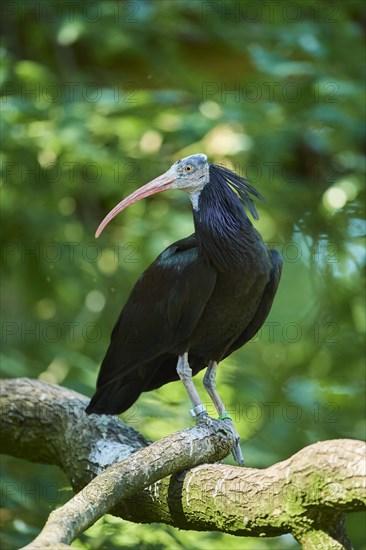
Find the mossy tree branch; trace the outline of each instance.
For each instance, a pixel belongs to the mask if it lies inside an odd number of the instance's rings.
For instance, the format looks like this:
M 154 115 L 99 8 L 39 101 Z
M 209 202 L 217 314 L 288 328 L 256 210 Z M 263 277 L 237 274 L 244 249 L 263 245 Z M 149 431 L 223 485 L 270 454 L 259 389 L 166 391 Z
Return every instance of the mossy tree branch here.
M 274 536 L 291 532 L 305 548 L 351 548 L 343 526 L 344 512 L 365 509 L 365 443 L 355 440 L 336 440 L 320 442 L 306 447 L 288 459 L 263 470 L 218 464 L 201 464 L 220 460 L 229 453 L 232 442 L 232 433 L 225 421 L 212 421 L 172 435 L 149 446 L 142 436 L 115 417 L 83 414 L 88 399 L 70 390 L 29 379 L 7 379 L 1 383 L 1 420 L 2 452 L 37 462 L 57 465 L 65 471 L 75 491 L 81 491 L 61 508 L 51 514 L 43 532 L 28 548 L 44 548 L 47 543 L 65 547 L 80 533 L 107 512 L 135 522 L 163 522 L 183 529 L 214 530 L 244 536 Z

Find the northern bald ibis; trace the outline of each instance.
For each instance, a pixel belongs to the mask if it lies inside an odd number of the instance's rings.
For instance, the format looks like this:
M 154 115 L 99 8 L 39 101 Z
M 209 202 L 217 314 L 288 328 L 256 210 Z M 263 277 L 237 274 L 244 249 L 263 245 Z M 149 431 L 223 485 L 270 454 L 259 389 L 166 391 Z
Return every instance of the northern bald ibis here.
M 209 162 L 205 154 L 196 154 L 176 161 L 167 172 L 134 192 L 118 204 L 102 221 L 96 233 L 97 238 L 109 222 L 121 211 L 141 199 L 168 189 L 179 189 L 187 192 L 192 204 L 195 233 L 171 245 L 158 256 L 137 281 L 113 329 L 111 341 L 99 373 L 96 392 L 86 410 L 88 414 L 118 414 L 129 408 L 143 392 L 152 390 L 172 381 L 181 379 L 192 403 L 191 415 L 203 419 L 207 413 L 191 378 L 205 367 L 204 385 L 221 419 L 232 421 L 216 390 L 215 377 L 218 364 L 226 357 L 249 341 L 262 326 L 270 310 L 281 276 L 282 260 L 278 251 L 268 249 L 249 219 L 248 214 L 258 220 L 254 197 L 263 201 L 262 196 L 243 178 L 224 167 Z M 233 455 L 239 463 L 243 463 L 237 432 Z

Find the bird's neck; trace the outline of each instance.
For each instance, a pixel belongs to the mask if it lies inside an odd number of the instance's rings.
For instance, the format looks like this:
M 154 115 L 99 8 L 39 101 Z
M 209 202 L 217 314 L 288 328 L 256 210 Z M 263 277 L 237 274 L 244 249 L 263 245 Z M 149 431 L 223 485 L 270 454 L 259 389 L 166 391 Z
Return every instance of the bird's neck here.
M 262 258 L 267 256 L 265 246 L 260 235 L 253 226 L 246 214 L 238 197 L 230 189 L 220 188 L 213 189 L 208 186 L 201 191 L 197 204 L 197 208 L 194 208 L 193 213 L 197 239 L 200 252 L 221 271 L 233 271 L 237 269 L 247 268 Z

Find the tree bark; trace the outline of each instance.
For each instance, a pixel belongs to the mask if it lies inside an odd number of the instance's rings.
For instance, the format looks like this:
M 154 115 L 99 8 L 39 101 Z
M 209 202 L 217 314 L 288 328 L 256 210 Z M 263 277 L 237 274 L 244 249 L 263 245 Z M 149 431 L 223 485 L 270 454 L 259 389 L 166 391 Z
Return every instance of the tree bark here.
M 172 435 L 151 445 L 139 434 L 116 417 L 91 415 L 83 413 L 88 400 L 83 396 L 65 388 L 27 379 L 8 379 L 1 382 L 1 420 L 2 452 L 36 462 L 59 465 L 66 473 L 74 490 L 80 492 L 64 506 L 51 514 L 44 530 L 29 548 L 45 548 L 53 532 L 52 547 L 65 547 L 82 531 L 107 512 L 135 522 L 163 522 L 182 529 L 215 530 L 242 536 L 274 536 L 291 532 L 305 549 L 326 548 L 352 548 L 344 530 L 344 512 L 365 509 L 365 443 L 355 440 L 335 440 L 319 442 L 304 448 L 289 459 L 262 470 L 218 464 L 201 464 L 221 459 L 229 453 L 232 443 L 232 434 L 229 423 L 213 420 Z

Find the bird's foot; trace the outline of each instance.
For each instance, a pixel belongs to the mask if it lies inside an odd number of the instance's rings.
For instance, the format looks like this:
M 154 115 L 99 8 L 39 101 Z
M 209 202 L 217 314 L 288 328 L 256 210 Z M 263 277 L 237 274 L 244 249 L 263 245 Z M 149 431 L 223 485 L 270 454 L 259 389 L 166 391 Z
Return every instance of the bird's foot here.
M 241 466 L 245 465 L 244 464 L 244 459 L 241 451 L 240 442 L 240 437 L 235 428 L 231 417 L 229 413 L 225 412 L 219 415 L 219 419 L 225 421 L 230 427 L 234 437 L 234 444 L 232 449 L 232 453 L 235 461 Z M 192 409 L 190 411 L 191 416 L 195 418 L 196 423 L 203 423 L 210 424 L 212 418 L 208 415 L 206 407 L 202 404 L 196 406 Z
M 229 425 L 234 436 L 234 444 L 232 450 L 232 454 L 236 462 L 241 466 L 245 464 L 240 445 L 240 437 L 235 428 L 231 417 L 229 413 L 225 412 L 220 414 L 219 418 L 224 421 Z
M 201 404 L 196 406 L 192 409 L 190 411 L 191 416 L 195 419 L 197 425 L 199 423 L 204 423 L 208 424 L 210 423 L 212 419 L 211 418 L 208 414 L 205 405 Z
M 208 425 L 211 425 L 213 420 L 213 418 L 208 415 L 207 411 L 203 412 L 196 416 L 196 424 L 201 423 Z

